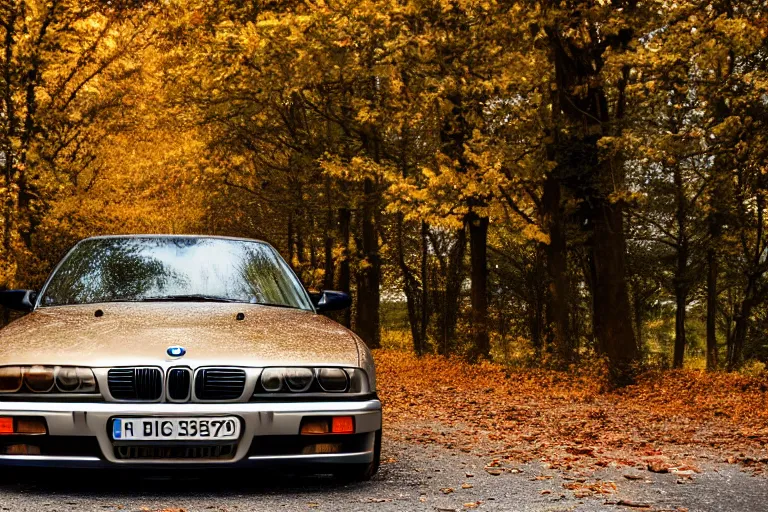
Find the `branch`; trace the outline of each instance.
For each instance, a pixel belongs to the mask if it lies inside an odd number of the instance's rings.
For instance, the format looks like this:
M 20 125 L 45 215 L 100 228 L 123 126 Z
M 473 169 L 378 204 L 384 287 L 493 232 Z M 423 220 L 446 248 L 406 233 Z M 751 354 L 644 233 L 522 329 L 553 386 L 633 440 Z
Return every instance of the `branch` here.
M 515 201 L 510 195 L 503 187 L 499 186 L 499 190 L 503 198 L 511 209 L 516 213 L 524 220 L 532 225 L 537 223 L 517 205 Z

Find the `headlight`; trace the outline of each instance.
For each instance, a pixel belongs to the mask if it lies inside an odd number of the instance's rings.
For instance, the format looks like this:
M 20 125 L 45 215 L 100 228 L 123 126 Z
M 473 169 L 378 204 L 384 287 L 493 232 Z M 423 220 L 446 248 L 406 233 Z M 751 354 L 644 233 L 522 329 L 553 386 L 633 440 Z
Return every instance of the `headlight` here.
M 282 387 L 282 369 L 276 368 L 267 368 L 262 372 L 261 379 L 261 383 L 263 390 L 270 393 L 279 392 Z
M 24 383 L 29 390 L 36 393 L 43 393 L 51 391 L 54 385 L 55 379 L 55 370 L 53 367 L 37 366 L 33 366 L 24 369 Z
M 320 387 L 327 392 L 343 392 L 347 390 L 348 386 L 348 375 L 343 369 L 337 368 L 322 368 L 317 370 L 317 377 Z
M 303 392 L 307 391 L 313 382 L 313 371 L 308 368 L 287 368 L 284 372 L 284 379 L 289 389 L 293 392 Z
M 23 382 L 22 377 L 22 368 L 17 366 L 15 367 L 0 367 L 0 393 L 13 393 L 20 390 Z
M 368 382 L 366 374 L 363 370 L 356 368 L 316 368 L 294 367 L 284 367 L 280 368 L 265 368 L 262 372 L 254 394 L 259 395 L 281 393 L 329 394 L 352 393 L 360 394 L 368 392 Z
M 55 382 L 58 389 L 63 392 L 71 392 L 76 390 L 80 385 L 80 379 L 78 375 L 78 369 L 71 367 L 65 367 L 63 368 L 59 368 L 57 373 Z
M 98 388 L 96 381 L 95 376 L 92 370 L 88 368 L 78 368 L 77 370 L 80 381 L 80 386 L 77 391 L 83 393 L 93 393 L 97 392 Z
M 365 393 L 370 392 L 367 374 L 364 370 L 360 369 L 347 369 L 350 379 L 349 389 L 348 392 L 351 393 Z
M 64 392 L 73 392 L 88 393 L 96 391 L 96 384 L 95 377 L 92 371 L 88 368 L 70 367 L 56 367 L 56 386 L 59 391 Z
M 14 393 L 18 392 L 27 393 L 93 393 L 97 391 L 97 384 L 93 372 L 90 368 L 49 366 L 33 365 L 35 366 L 14 366 L 0 367 L 0 393 Z

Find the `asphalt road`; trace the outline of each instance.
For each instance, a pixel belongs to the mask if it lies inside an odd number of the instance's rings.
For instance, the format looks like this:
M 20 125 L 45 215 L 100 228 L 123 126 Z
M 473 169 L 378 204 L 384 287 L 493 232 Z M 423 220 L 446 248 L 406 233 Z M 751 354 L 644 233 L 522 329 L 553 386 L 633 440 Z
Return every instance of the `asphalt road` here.
M 385 440 L 383 458 L 386 462 L 373 481 L 362 484 L 341 484 L 328 477 L 297 477 L 259 473 L 235 474 L 219 471 L 200 472 L 178 476 L 129 472 L 52 471 L 4 472 L 0 481 L 0 511 L 61 511 L 70 510 L 107 511 L 115 510 L 136 511 L 185 510 L 189 511 L 304 510 L 345 511 L 360 510 L 391 511 L 425 510 L 429 511 L 474 510 L 535 511 L 683 510 L 694 511 L 768 511 L 768 478 L 750 474 L 733 465 L 711 464 L 703 472 L 683 479 L 671 474 L 656 474 L 637 469 L 606 469 L 585 482 L 610 489 L 613 481 L 619 487 L 615 492 L 579 498 L 565 486 L 578 487 L 578 480 L 566 480 L 556 472 L 535 464 L 523 465 L 495 476 L 484 471 L 484 459 L 439 447 L 397 443 Z M 624 474 L 634 475 L 638 480 L 628 480 Z

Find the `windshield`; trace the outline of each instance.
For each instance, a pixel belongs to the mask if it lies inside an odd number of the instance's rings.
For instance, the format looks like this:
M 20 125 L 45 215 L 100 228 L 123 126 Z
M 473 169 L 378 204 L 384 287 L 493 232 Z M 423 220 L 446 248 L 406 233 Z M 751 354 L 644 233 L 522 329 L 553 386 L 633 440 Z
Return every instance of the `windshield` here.
M 185 237 L 132 237 L 128 238 L 97 238 L 82 241 L 70 252 L 53 275 L 43 292 L 40 305 L 49 306 L 126 301 L 195 301 L 238 302 L 308 309 L 312 309 L 303 288 L 282 258 L 266 243 L 226 239 Z

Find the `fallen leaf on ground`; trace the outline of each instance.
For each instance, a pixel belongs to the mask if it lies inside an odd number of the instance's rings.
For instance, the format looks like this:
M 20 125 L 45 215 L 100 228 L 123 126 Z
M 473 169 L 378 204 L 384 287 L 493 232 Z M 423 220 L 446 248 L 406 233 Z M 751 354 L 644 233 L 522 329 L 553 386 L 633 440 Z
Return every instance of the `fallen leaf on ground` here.
M 756 472 L 768 469 L 764 448 L 768 434 L 768 410 L 765 406 L 765 390 L 768 385 L 768 371 L 753 375 L 685 370 L 649 372 L 638 377 L 636 384 L 614 391 L 609 390 L 605 377 L 594 367 L 577 368 L 572 373 L 543 369 L 514 369 L 486 361 L 471 364 L 460 359 L 429 355 L 418 357 L 407 351 L 382 349 L 374 351 L 381 399 L 386 408 L 385 427 L 393 439 L 424 445 L 437 445 L 458 451 L 464 448 L 494 457 L 484 470 L 495 477 L 505 472 L 517 473 L 509 466 L 536 461 L 551 469 L 568 473 L 583 471 L 590 473 L 601 467 L 643 467 L 652 471 L 668 471 L 672 466 L 680 469 L 706 455 L 711 459 L 743 464 Z M 653 464 L 649 457 L 659 458 L 664 464 Z M 728 415 L 716 415 L 717 410 L 728 411 Z
M 568 447 L 565 452 L 575 455 L 581 455 L 594 456 L 594 448 L 588 447 Z
M 591 483 L 585 482 L 579 482 L 577 481 L 563 484 L 563 487 L 574 492 L 574 496 L 578 498 L 583 498 L 595 495 L 604 494 L 611 494 L 617 490 L 617 486 L 614 482 L 608 481 L 596 481 Z
M 634 508 L 638 508 L 649 509 L 653 506 L 651 504 L 640 502 L 635 502 L 630 500 L 626 500 L 622 499 L 617 501 L 606 501 L 605 504 L 608 505 L 613 505 L 629 507 Z
M 648 471 L 655 473 L 663 474 L 664 473 L 668 473 L 670 469 L 669 465 L 663 462 L 650 462 L 647 466 Z

